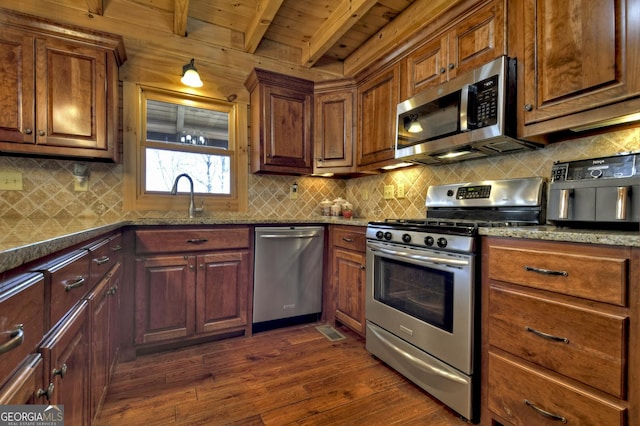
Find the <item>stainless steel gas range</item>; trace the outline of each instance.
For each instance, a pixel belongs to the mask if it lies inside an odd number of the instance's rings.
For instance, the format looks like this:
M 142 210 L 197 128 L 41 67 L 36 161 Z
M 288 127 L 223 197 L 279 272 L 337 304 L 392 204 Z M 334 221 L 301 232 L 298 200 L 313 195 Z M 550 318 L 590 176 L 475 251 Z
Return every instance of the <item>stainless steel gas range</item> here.
M 479 226 L 517 226 L 542 224 L 545 220 L 545 182 L 541 177 L 474 182 L 429 187 L 426 200 L 427 213 L 425 219 L 391 220 L 369 223 L 367 228 L 366 279 L 366 344 L 367 350 L 470 421 L 477 421 L 479 413 L 479 257 L 477 239 Z

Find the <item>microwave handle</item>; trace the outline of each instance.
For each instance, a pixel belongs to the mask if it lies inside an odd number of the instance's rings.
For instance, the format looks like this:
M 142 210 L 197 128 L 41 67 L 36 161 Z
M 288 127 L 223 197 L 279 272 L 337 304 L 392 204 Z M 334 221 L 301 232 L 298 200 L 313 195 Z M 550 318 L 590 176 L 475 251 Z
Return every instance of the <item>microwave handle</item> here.
M 460 116 L 460 132 L 466 132 L 470 130 L 469 126 L 475 123 L 469 119 L 469 109 L 470 99 L 473 105 L 473 97 L 476 93 L 475 86 L 471 84 L 467 84 L 462 87 L 461 91 L 460 110 L 459 112 Z

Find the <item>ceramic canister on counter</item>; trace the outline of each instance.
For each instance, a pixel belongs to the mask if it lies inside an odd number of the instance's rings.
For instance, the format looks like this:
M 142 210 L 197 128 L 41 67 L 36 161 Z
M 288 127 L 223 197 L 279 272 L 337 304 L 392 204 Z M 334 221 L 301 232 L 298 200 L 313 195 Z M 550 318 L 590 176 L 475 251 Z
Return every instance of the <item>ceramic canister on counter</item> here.
M 331 216 L 331 208 L 333 203 L 327 199 L 326 199 L 321 202 L 320 203 L 320 211 L 322 216 Z

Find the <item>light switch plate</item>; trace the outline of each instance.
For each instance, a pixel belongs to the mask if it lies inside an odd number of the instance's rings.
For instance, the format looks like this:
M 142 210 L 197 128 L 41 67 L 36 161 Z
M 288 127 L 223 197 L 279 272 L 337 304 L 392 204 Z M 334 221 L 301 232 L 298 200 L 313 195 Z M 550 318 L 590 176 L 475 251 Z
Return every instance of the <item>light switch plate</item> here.
M 0 190 L 14 190 L 19 191 L 23 190 L 22 172 L 0 172 Z
M 385 185 L 384 187 L 383 198 L 386 199 L 393 199 L 394 197 L 394 185 Z

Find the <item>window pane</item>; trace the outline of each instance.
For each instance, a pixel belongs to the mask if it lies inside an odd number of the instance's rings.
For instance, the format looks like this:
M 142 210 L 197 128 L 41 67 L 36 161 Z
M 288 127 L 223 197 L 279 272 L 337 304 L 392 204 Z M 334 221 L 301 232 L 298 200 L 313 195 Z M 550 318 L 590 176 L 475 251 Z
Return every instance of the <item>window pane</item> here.
M 183 173 L 188 173 L 194 184 L 194 192 L 202 194 L 230 194 L 231 183 L 230 156 L 214 155 L 146 148 L 146 191 L 170 192 L 176 177 Z M 179 182 L 178 192 L 189 193 L 190 187 L 188 179 L 182 177 Z
M 207 109 L 169 103 L 147 99 L 147 140 L 161 142 L 209 146 L 229 150 L 228 113 Z

